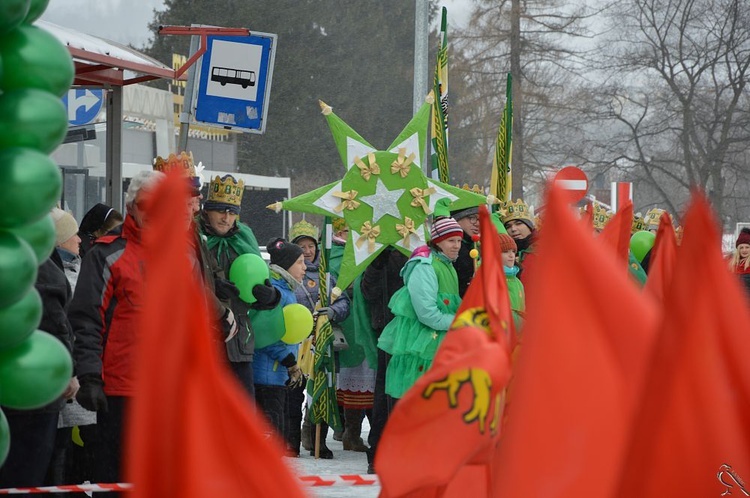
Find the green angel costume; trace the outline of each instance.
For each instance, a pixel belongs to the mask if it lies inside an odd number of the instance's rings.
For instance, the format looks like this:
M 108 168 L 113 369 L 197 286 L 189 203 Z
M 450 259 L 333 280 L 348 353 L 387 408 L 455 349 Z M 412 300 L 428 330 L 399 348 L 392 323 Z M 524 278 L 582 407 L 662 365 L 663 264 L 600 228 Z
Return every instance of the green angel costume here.
M 393 356 L 386 371 L 386 393 L 395 398 L 401 398 L 408 389 L 430 368 L 435 354 L 454 318 L 461 301 L 458 289 L 458 278 L 451 261 L 439 251 L 429 249 L 425 246 L 416 250 L 414 254 L 401 271 L 405 286 L 395 293 L 388 304 L 395 317 L 384 329 L 378 342 L 378 347 Z

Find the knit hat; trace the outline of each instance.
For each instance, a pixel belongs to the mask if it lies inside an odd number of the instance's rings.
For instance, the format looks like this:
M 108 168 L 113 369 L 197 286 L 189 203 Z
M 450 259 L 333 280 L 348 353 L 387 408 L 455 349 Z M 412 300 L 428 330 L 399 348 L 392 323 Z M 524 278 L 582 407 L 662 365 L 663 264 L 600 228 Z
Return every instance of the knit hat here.
M 447 217 L 442 217 L 434 220 L 431 230 L 431 241 L 434 243 L 438 243 L 451 237 L 457 236 L 462 238 L 464 233 L 463 229 L 460 226 L 453 218 Z
M 85 214 L 79 227 L 81 232 L 89 234 L 92 234 L 98 230 L 103 226 L 107 219 L 115 210 L 109 206 L 101 203 L 98 203 Z
M 479 209 L 476 205 L 475 207 L 471 207 L 451 212 L 451 217 L 457 221 L 464 218 L 474 215 L 478 215 Z
M 737 247 L 742 244 L 746 244 L 750 245 L 750 228 L 742 228 L 737 239 L 736 243 L 736 247 Z
M 303 254 L 302 250 L 298 245 L 289 242 L 282 238 L 273 238 L 267 243 L 266 250 L 270 256 L 270 263 L 277 265 L 287 271 L 299 258 Z
M 506 233 L 499 233 L 500 245 L 502 252 L 513 250 L 517 251 L 517 245 L 514 239 Z
M 56 207 L 51 210 L 52 219 L 55 225 L 56 239 L 56 245 L 61 245 L 72 237 L 78 233 L 78 225 L 74 217 L 69 213 Z
M 289 235 L 292 242 L 296 244 L 303 238 L 310 238 L 316 243 L 319 235 L 319 228 L 305 220 L 301 220 L 300 222 L 294 224 L 291 228 Z

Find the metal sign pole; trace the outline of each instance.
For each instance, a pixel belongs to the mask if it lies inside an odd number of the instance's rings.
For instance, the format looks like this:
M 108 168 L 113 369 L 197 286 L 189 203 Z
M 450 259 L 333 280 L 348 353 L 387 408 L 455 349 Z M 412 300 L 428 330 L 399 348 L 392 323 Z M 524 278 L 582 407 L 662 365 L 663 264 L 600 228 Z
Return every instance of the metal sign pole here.
M 183 102 L 183 107 L 179 117 L 180 122 L 180 126 L 177 151 L 187 151 L 188 134 L 192 112 L 193 97 L 195 81 L 197 75 L 195 63 L 189 67 Z M 191 37 L 190 52 L 190 58 L 198 51 L 200 43 L 200 36 L 194 35 Z

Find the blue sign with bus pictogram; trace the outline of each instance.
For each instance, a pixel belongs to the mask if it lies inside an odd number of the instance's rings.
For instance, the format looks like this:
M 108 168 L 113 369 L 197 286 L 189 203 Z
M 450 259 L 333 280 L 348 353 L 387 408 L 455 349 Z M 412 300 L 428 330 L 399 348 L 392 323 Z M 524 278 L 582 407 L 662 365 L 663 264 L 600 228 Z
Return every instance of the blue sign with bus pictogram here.
M 230 36 L 212 35 L 207 37 L 207 48 L 201 62 L 194 116 L 196 122 L 245 132 L 264 133 L 271 85 L 276 45 L 276 34 L 254 33 L 248 36 Z

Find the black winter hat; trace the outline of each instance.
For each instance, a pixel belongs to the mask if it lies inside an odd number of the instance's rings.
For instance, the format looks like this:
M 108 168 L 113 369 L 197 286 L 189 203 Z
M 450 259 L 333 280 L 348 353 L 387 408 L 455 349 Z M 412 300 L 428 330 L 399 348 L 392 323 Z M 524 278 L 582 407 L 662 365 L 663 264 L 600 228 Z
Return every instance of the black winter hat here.
M 81 232 L 91 234 L 100 229 L 104 224 L 110 214 L 115 210 L 109 206 L 101 203 L 98 203 L 89 210 L 84 216 L 80 224 L 79 228 Z
M 282 238 L 272 238 L 267 244 L 266 249 L 270 256 L 270 263 L 277 265 L 287 271 L 299 258 L 303 253 L 301 248 L 297 245 L 289 242 Z

